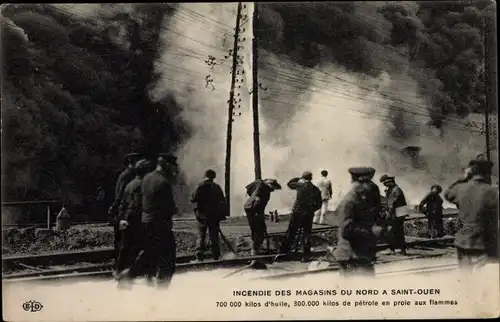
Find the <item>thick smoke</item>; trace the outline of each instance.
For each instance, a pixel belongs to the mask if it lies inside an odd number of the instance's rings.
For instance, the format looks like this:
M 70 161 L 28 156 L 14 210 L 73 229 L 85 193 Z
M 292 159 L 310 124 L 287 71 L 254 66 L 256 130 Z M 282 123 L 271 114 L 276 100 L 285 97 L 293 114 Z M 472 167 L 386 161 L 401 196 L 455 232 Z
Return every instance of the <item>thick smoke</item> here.
M 352 166 L 373 166 L 377 171 L 376 179 L 385 172 L 395 175 L 411 204 L 418 203 L 432 184 L 438 183 L 446 187 L 468 161 L 484 151 L 484 138 L 463 128 L 464 121 L 449 120 L 440 130 L 428 124 L 430 119 L 426 112 L 428 102 L 419 96 L 417 83 L 409 76 L 411 68 L 408 63 L 398 72 L 383 72 L 377 77 L 355 74 L 323 59 L 316 69 L 303 67 L 285 58 L 260 50 L 259 76 L 265 90 L 260 90 L 261 126 L 261 145 L 263 177 L 276 177 L 285 189 L 274 193 L 268 208 L 288 212 L 295 194 L 286 187 L 286 182 L 306 170 L 312 171 L 317 179 L 322 168 L 329 171 L 334 191 L 333 210 L 350 185 L 347 169 Z M 183 116 L 194 128 L 193 136 L 178 152 L 182 169 L 185 173 L 191 190 L 208 167 L 217 171 L 219 183 L 223 186 L 227 111 L 230 83 L 230 59 L 222 59 L 232 47 L 232 28 L 235 23 L 236 4 L 207 4 L 183 4 L 167 27 L 170 31 L 163 32 L 164 52 L 157 66 L 163 77 L 156 89 L 156 95 L 160 97 L 171 91 L 184 108 Z M 232 216 L 241 214 L 245 195 L 244 186 L 253 180 L 251 101 L 247 91 L 250 86 L 249 78 L 240 78 L 244 81 L 237 92 L 242 101 L 233 125 L 232 179 Z M 244 36 L 246 41 L 242 43 L 246 76 L 249 75 L 250 40 L 249 21 Z M 421 146 L 420 156 L 412 157 L 400 152 L 407 146 Z M 205 62 L 210 54 L 218 64 L 212 70 Z M 203 15 L 204 19 L 194 19 L 189 14 L 191 10 Z M 209 74 L 212 83 L 205 81 Z

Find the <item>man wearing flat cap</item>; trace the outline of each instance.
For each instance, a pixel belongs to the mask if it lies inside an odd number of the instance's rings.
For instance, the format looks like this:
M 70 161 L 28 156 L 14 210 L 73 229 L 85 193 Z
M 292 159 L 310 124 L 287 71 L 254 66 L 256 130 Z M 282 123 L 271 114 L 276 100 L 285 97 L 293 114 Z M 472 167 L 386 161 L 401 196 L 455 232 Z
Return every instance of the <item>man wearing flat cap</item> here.
M 310 240 L 314 216 L 315 212 L 321 208 L 322 204 L 322 198 L 321 191 L 311 182 L 313 177 L 312 173 L 308 171 L 305 171 L 300 178 L 293 178 L 286 184 L 290 189 L 298 191 L 292 208 L 292 212 L 288 228 L 285 239 L 280 248 L 280 254 L 285 254 L 289 252 L 296 238 L 298 231 L 302 228 L 303 248 L 303 256 L 302 261 L 306 262 L 310 260 L 311 245 Z
M 141 182 L 144 177 L 151 169 L 151 162 L 145 159 L 140 159 L 135 165 L 135 172 L 136 176 L 124 189 L 122 201 L 119 208 L 119 228 L 121 232 L 121 239 L 118 257 L 115 269 L 117 275 L 130 266 L 133 262 L 141 249 L 141 226 L 142 204 Z
M 406 256 L 406 245 L 404 233 L 404 217 L 400 217 L 396 216 L 396 209 L 407 205 L 404 193 L 400 187 L 396 183 L 394 177 L 385 174 L 379 179 L 386 188 L 385 192 L 386 194 L 387 210 L 386 219 L 390 226 L 391 227 L 388 240 L 389 246 L 393 253 L 397 248 L 401 249 L 401 254 Z
M 270 199 L 271 194 L 273 191 L 281 189 L 281 186 L 276 179 L 258 179 L 245 186 L 248 197 L 244 205 L 244 208 L 251 231 L 252 241 L 252 255 L 257 255 L 261 253 L 261 248 L 267 231 L 267 227 L 265 221 L 265 209 Z
M 338 243 L 332 254 L 339 263 L 343 274 L 348 276 L 357 274 L 368 275 L 374 275 L 374 270 L 373 265 L 376 255 L 377 238 L 381 231 L 381 227 L 377 227 L 375 223 L 380 211 L 381 206 L 380 201 L 380 191 L 377 185 L 371 181 L 375 173 L 375 169 L 368 167 L 355 167 L 348 170 L 351 175 L 352 186 L 340 203 L 338 209 L 339 222 L 338 237 Z
M 136 260 L 128 271 L 123 274 L 129 278 L 133 278 L 141 274 L 144 270 L 149 280 L 156 275 L 158 287 L 165 287 L 169 285 L 175 271 L 176 247 L 174 235 L 172 230 L 173 226 L 172 217 L 178 212 L 173 195 L 172 183 L 177 172 L 177 167 L 176 158 L 170 155 L 162 154 L 158 158 L 157 166 L 155 170 L 145 175 L 141 183 L 142 201 L 142 211 L 141 220 L 143 239 L 142 249 L 143 251 L 142 255 Z
M 443 199 L 439 196 L 442 191 L 441 186 L 437 185 L 433 185 L 430 192 L 425 196 L 419 205 L 419 210 L 427 216 L 428 220 L 428 228 L 431 239 L 432 238 L 442 237 L 444 235 L 443 220 Z
M 455 243 L 459 264 L 462 268 L 470 269 L 477 264 L 479 265 L 491 261 L 498 262 L 498 189 L 491 186 L 491 177 L 493 164 L 489 161 L 483 160 L 472 160 L 462 176 L 447 189 L 444 195 L 445 199 L 456 205 L 459 210 L 458 219 L 459 223 L 459 227 L 455 237 Z
M 119 228 L 118 219 L 119 214 L 118 213 L 120 204 L 123 199 L 123 193 L 127 184 L 134 179 L 135 175 L 134 168 L 136 162 L 140 156 L 138 153 L 128 153 L 125 157 L 126 168 L 120 173 L 117 179 L 115 187 L 114 200 L 108 211 L 110 218 L 111 223 L 114 228 L 114 238 L 115 258 L 115 262 L 117 262 L 120 245 L 121 232 Z
M 205 171 L 204 179 L 196 188 L 192 195 L 191 200 L 194 206 L 195 213 L 198 223 L 198 229 L 199 233 L 198 240 L 198 244 L 197 261 L 203 261 L 203 259 L 205 248 L 205 240 L 207 232 L 208 231 L 211 243 L 212 253 L 214 260 L 219 260 L 221 255 L 219 237 L 220 225 L 220 221 L 225 219 L 227 210 L 227 206 L 222 188 L 213 180 L 216 178 L 216 172 L 210 168 L 209 170 Z

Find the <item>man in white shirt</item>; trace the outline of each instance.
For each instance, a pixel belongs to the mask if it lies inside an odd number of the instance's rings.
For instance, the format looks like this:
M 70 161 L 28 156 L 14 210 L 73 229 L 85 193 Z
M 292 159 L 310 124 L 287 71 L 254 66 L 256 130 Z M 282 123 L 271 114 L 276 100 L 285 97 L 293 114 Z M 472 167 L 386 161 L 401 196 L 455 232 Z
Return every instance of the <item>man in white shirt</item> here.
M 322 200 L 322 204 L 321 208 L 315 215 L 313 222 L 317 224 L 324 224 L 324 217 L 327 213 L 329 201 L 332 197 L 332 186 L 331 181 L 327 178 L 328 174 L 328 171 L 325 170 L 321 171 L 321 176 L 322 176 L 317 185 L 321 192 Z

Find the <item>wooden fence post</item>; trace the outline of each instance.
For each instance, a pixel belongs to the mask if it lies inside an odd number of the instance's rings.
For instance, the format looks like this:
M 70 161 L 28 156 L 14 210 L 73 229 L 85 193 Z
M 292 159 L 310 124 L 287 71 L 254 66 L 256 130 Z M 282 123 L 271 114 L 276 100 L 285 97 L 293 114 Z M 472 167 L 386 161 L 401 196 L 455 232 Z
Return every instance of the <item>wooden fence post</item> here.
M 51 205 L 47 204 L 47 229 L 50 230 L 51 228 L 51 220 L 50 216 L 51 216 L 50 210 L 50 206 Z

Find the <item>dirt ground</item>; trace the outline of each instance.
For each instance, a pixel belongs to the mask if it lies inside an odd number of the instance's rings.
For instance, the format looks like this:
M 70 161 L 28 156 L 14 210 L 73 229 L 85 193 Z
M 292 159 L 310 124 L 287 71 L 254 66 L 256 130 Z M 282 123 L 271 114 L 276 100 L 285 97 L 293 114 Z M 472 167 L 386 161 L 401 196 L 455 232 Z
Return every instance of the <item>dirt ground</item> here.
M 104 248 L 113 246 L 113 230 L 111 226 L 101 224 L 89 225 L 76 225 L 63 232 L 37 228 L 7 228 L 2 231 L 2 255 L 40 254 L 38 253 L 78 250 L 87 250 Z M 251 244 L 249 226 L 245 217 L 229 218 L 221 224 L 221 229 L 235 251 L 248 250 Z M 178 253 L 191 253 L 196 250 L 197 232 L 197 225 L 195 220 L 178 220 L 173 223 Z M 419 218 L 405 222 L 405 232 L 407 236 L 428 237 L 427 221 Z M 267 233 L 285 232 L 288 225 L 288 216 L 283 216 L 278 223 L 267 220 Z M 313 241 L 313 246 L 323 243 L 336 243 L 336 233 L 333 229 L 331 232 L 317 234 Z M 452 236 L 455 232 L 455 220 L 445 219 L 445 233 Z M 337 219 L 333 212 L 327 221 L 328 225 L 337 225 Z M 279 237 L 270 239 L 272 249 L 281 241 Z M 229 247 L 222 243 L 223 250 L 228 251 Z M 325 226 L 315 224 L 312 228 L 319 228 Z

